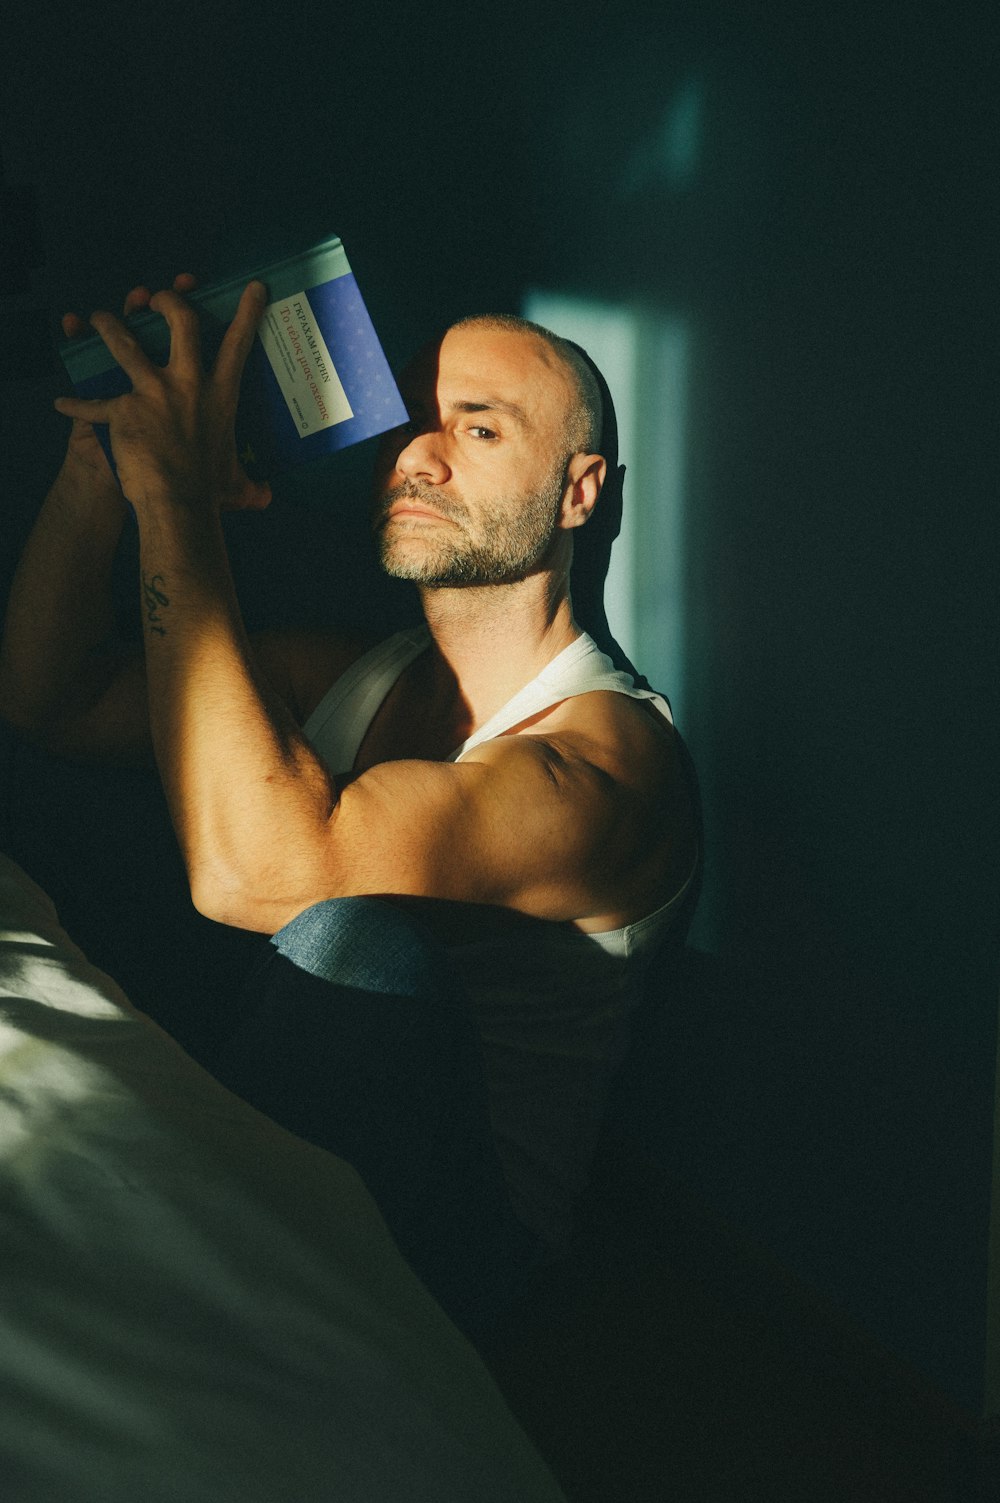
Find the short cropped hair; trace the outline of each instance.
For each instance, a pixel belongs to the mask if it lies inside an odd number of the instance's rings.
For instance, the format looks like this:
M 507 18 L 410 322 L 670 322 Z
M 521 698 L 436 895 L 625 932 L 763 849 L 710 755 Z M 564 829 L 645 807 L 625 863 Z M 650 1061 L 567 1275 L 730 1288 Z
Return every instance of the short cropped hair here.
M 465 317 L 451 327 L 458 329 L 476 326 L 534 335 L 542 340 L 555 355 L 570 376 L 575 398 L 567 415 L 566 435 L 570 453 L 582 452 L 589 453 L 599 452 L 603 423 L 603 407 L 599 388 L 589 367 L 573 345 L 543 326 L 512 314 L 484 314 Z

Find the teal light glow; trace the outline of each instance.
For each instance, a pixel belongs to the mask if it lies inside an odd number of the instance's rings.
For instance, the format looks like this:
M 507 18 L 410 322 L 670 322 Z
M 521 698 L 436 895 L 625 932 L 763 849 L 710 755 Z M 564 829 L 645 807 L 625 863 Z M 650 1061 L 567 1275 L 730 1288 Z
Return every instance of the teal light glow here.
M 613 548 L 605 595 L 609 626 L 626 653 L 656 686 L 668 693 L 679 723 L 683 725 L 685 661 L 684 534 L 684 488 L 686 405 L 690 339 L 683 321 L 646 310 L 535 290 L 525 300 L 524 315 L 581 345 L 601 367 L 613 396 L 618 417 L 620 458 L 626 466 L 622 531 Z
M 626 159 L 621 191 L 627 197 L 655 188 L 676 192 L 687 188 L 697 177 L 704 133 L 704 88 L 700 78 L 687 78 L 671 93 L 656 124 L 635 142 Z

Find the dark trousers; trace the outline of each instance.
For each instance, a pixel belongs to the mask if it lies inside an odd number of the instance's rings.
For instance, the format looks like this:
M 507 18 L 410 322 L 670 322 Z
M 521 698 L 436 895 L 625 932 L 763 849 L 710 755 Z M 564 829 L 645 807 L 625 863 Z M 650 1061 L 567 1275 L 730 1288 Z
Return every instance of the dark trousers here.
M 479 1033 L 442 948 L 404 910 L 382 899 L 351 898 L 325 901 L 305 911 L 275 935 L 252 970 L 240 999 L 239 1020 L 216 1064 L 215 1073 L 225 1085 L 293 1133 L 342 1157 L 359 1172 L 406 1259 L 454 1321 L 473 1339 L 486 1335 L 517 1291 L 538 1255 L 538 1241 L 514 1217 L 491 1133 Z

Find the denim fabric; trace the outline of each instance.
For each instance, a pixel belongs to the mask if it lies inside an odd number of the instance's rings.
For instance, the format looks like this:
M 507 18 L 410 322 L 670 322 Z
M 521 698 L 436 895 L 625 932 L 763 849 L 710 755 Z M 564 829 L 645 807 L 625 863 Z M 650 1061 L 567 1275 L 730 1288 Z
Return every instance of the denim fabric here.
M 387 900 L 365 897 L 325 900 L 304 911 L 275 934 L 270 943 L 298 967 L 329 982 L 359 990 L 434 1001 L 441 998 L 456 1003 L 459 999 L 445 953 L 417 922 Z
M 451 1317 L 474 1339 L 488 1331 L 536 1258 L 537 1239 L 514 1218 L 493 1141 L 478 1028 L 450 971 L 446 952 L 404 910 L 381 898 L 328 899 L 308 909 L 277 933 L 243 990 L 240 1023 L 214 1069 L 222 1082 L 292 1132 L 345 1158 L 360 1173 L 404 1255 Z

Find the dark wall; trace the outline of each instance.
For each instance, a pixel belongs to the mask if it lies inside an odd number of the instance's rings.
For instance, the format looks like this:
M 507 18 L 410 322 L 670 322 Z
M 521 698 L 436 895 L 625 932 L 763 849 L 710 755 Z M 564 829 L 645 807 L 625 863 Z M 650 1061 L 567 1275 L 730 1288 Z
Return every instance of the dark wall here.
M 690 65 L 705 80 L 705 191 L 648 191 L 618 222 L 618 258 L 639 294 L 683 308 L 692 322 L 695 351 L 687 553 L 691 570 L 687 726 L 706 787 L 714 926 L 731 980 L 710 1008 L 675 1019 L 673 1072 L 640 1117 L 661 1157 L 722 1210 L 974 1407 L 983 1365 L 996 1018 L 996 595 L 995 468 L 986 403 L 986 91 L 954 22 L 918 31 L 886 15 L 846 27 L 728 40 Z M 590 277 L 612 277 L 610 261 L 591 246 Z
M 712 942 L 727 981 L 708 1007 L 677 1016 L 662 1081 L 635 1118 L 648 1146 L 730 1220 L 761 1241 L 973 1409 L 981 1401 L 996 1018 L 996 582 L 986 375 L 987 45 L 972 11 L 878 6 L 799 20 L 799 7 L 759 15 L 629 1 L 590 16 L 578 7 L 339 6 L 261 14 L 230 3 L 201 11 L 116 4 L 55 14 L 18 4 L 8 18 L 1 146 L 9 180 L 37 188 L 45 256 L 30 306 L 85 308 L 184 267 L 210 274 L 334 229 L 343 236 L 390 356 L 397 359 L 447 318 L 481 307 L 512 307 L 535 285 L 682 314 L 692 331 L 687 517 L 689 738 L 706 785 Z M 329 498 L 290 493 L 234 540 L 250 620 L 340 609 L 310 561 L 352 529 L 360 472 L 356 458 L 328 474 Z M 8 384 L 3 443 L 12 553 L 61 442 L 45 381 Z M 685 158 L 670 134 L 680 97 L 700 100 L 697 144 Z

